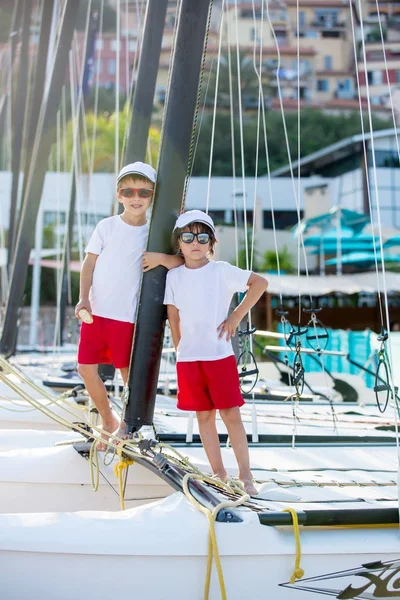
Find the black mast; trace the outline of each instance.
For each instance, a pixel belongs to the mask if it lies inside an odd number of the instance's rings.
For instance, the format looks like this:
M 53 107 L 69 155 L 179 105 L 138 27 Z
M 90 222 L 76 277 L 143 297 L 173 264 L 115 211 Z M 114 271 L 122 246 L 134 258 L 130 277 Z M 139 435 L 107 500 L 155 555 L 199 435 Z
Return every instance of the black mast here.
M 7 265 L 10 274 L 16 235 L 16 218 L 18 198 L 19 181 L 24 132 L 25 128 L 25 117 L 28 93 L 27 95 L 29 67 L 29 56 L 30 28 L 32 12 L 32 0 L 22 0 L 22 26 L 20 39 L 21 43 L 15 101 L 12 121 L 13 125 L 12 153 L 11 164 L 12 175 L 11 196 L 9 219 Z M 15 10 L 18 12 L 18 6 Z
M 177 214 L 179 214 L 184 191 L 196 104 L 210 4 L 210 0 L 182 0 L 178 20 L 176 40 L 163 126 L 163 132 L 158 169 L 158 176 L 148 242 L 149 251 L 171 252 L 171 233 Z M 125 416 L 129 433 L 143 425 L 152 425 L 166 313 L 163 303 L 166 273 L 163 266 L 143 275 L 136 323 L 134 344 L 131 360 L 129 380 L 129 398 Z
M 145 17 L 143 38 L 139 61 L 137 79 L 133 90 L 132 111 L 130 126 L 124 161 L 126 165 L 136 161 L 144 161 L 145 157 L 154 99 L 155 90 L 166 15 L 169 0 L 148 0 Z
M 68 299 L 68 273 L 71 254 L 73 243 L 73 231 L 75 219 L 76 193 L 76 179 L 77 175 L 74 160 L 72 164 L 71 183 L 71 187 L 66 235 L 67 235 L 63 256 L 61 279 L 60 313 L 59 332 L 59 344 L 63 345 L 63 335 L 65 320 L 66 307 Z M 84 61 L 84 72 L 82 80 L 82 89 L 79 90 L 78 99 L 78 124 L 80 121 L 80 110 L 79 99 L 82 94 L 82 100 L 83 104 L 88 91 L 88 81 L 90 73 L 90 62 L 92 61 L 94 67 L 93 57 L 99 22 L 99 14 L 96 10 L 91 12 L 89 19 L 88 35 L 85 41 L 85 46 L 83 50 L 85 58 Z
M 25 159 L 24 172 L 26 175 L 29 171 L 33 145 L 38 121 L 38 116 L 42 102 L 45 84 L 46 74 L 46 64 L 49 47 L 49 42 L 51 29 L 53 8 L 54 0 L 43 0 L 42 12 L 41 17 L 40 33 L 33 87 L 33 91 L 28 108 L 28 124 L 27 129 Z M 25 191 L 28 178 L 24 177 L 22 197 L 25 198 Z
M 15 350 L 17 334 L 17 324 L 18 312 L 23 296 L 30 252 L 33 245 L 35 230 L 33 225 L 36 221 L 42 193 L 49 155 L 53 144 L 56 138 L 56 130 L 57 114 L 69 58 L 69 53 L 80 0 L 66 0 L 64 10 L 60 20 L 60 33 L 58 38 L 53 67 L 51 73 L 49 86 L 46 88 L 41 107 L 29 171 L 26 175 L 27 179 L 21 214 L 20 223 L 13 260 L 13 266 L 10 283 L 9 293 L 3 330 L 0 345 L 0 352 L 9 357 Z
M 132 91 L 132 110 L 126 150 L 124 156 L 124 164 L 145 160 L 148 135 L 151 119 L 162 41 L 168 4 L 168 0 L 148 0 L 145 17 L 142 44 L 139 61 L 137 79 Z M 67 288 L 68 280 L 67 273 L 69 257 L 64 257 L 62 281 L 63 288 L 60 306 L 60 343 L 63 344 L 63 331 L 65 319 L 65 308 L 67 300 Z M 75 179 L 73 178 L 69 216 L 67 252 L 70 253 L 74 215 L 75 197 Z

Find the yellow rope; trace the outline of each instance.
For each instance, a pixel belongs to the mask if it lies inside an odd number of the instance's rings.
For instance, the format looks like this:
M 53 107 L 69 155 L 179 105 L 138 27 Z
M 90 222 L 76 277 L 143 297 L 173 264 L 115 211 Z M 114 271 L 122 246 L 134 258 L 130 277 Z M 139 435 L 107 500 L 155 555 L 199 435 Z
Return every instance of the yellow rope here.
M 119 489 L 120 502 L 121 510 L 125 510 L 124 494 L 123 483 L 123 471 L 135 462 L 132 458 L 124 457 L 122 454 L 123 447 L 118 447 L 116 451 L 120 458 L 119 462 L 114 465 L 114 473 L 118 479 Z
M 192 495 L 188 486 L 188 480 L 193 479 L 207 481 L 213 480 L 210 477 L 198 474 L 189 473 L 184 476 L 182 483 L 184 493 L 186 497 L 192 505 L 206 516 L 209 524 L 208 548 L 207 567 L 204 591 L 204 600 L 208 600 L 210 587 L 212 566 L 213 553 L 217 570 L 222 600 L 226 600 L 227 598 L 221 562 L 219 554 L 215 528 L 215 521 L 219 511 L 223 508 L 230 507 L 236 507 L 250 499 L 249 495 L 245 494 L 236 501 L 225 501 L 220 503 L 211 511 L 198 502 Z
M 301 553 L 301 549 L 299 527 L 297 514 L 295 509 L 291 508 L 287 508 L 282 511 L 285 512 L 289 512 L 292 517 L 296 546 L 296 554 L 295 565 L 290 581 L 291 584 L 295 583 L 296 579 L 301 579 L 304 575 L 304 570 L 300 567 Z
M 94 440 L 90 447 L 89 460 L 91 480 L 91 484 L 92 490 L 96 492 L 99 486 L 99 468 L 98 455 L 98 451 L 97 447 L 99 443 L 99 440 Z M 95 477 L 96 474 L 96 479 Z

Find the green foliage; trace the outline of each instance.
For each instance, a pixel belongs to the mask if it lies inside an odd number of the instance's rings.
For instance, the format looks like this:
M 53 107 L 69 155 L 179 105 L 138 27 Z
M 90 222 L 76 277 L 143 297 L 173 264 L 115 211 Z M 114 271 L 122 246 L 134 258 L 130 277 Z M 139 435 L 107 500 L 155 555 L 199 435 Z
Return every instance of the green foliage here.
M 110 89 L 99 87 L 97 100 L 98 104 L 98 114 L 102 114 L 106 117 L 115 112 L 116 100 L 116 94 L 115 89 L 110 88 Z M 88 112 L 94 111 L 95 107 L 95 86 L 92 86 L 90 89 L 86 99 L 85 100 L 85 107 Z M 126 94 L 121 93 L 119 97 L 119 105 L 120 107 L 124 106 L 126 99 Z
M 94 172 L 114 172 L 115 140 L 115 134 L 116 120 L 115 113 L 110 116 L 106 115 L 98 115 L 97 122 L 93 113 L 88 113 L 86 116 L 86 124 L 89 143 L 89 154 L 87 150 L 86 146 L 82 140 L 82 168 L 84 172 L 88 172 L 88 154 L 91 156 L 93 149 L 93 135 L 94 129 L 96 126 L 96 134 L 94 142 Z M 160 131 L 151 127 L 149 134 L 151 153 L 151 161 L 147 155 L 146 160 L 156 166 L 158 156 L 160 141 Z M 127 113 L 125 109 L 119 113 L 119 155 L 122 156 L 124 145 L 124 137 L 127 124 Z M 73 129 L 72 122 L 68 123 L 67 138 L 67 155 L 71 157 L 73 146 Z M 56 148 L 54 145 L 53 149 L 52 164 L 55 164 L 56 154 Z M 71 168 L 68 164 L 67 168 Z
M 261 265 L 261 271 L 272 272 L 278 272 L 278 259 L 279 257 L 279 270 L 288 274 L 293 273 L 295 269 L 294 264 L 294 260 L 288 249 L 286 245 L 278 252 L 278 256 L 274 250 L 269 250 L 264 253 L 262 257 Z
M 304 109 L 301 113 L 301 157 L 305 156 L 350 136 L 361 133 L 361 122 L 359 114 L 355 112 L 349 115 L 326 115 L 322 111 L 313 109 Z M 217 112 L 213 161 L 213 176 L 232 176 L 232 148 L 230 114 Z M 266 117 L 267 125 L 268 154 L 272 171 L 289 163 L 282 118 L 280 111 L 268 112 Z M 210 145 L 212 129 L 212 117 L 209 115 L 203 119 L 193 170 L 193 176 L 203 176 L 208 175 Z M 255 176 L 257 128 L 257 120 L 253 117 L 247 117 L 244 121 L 243 133 L 244 137 L 245 175 L 250 176 Z M 298 133 L 297 128 L 297 113 L 285 113 L 291 160 L 297 160 Z M 235 159 L 236 175 L 241 177 L 240 122 L 235 119 L 234 125 Z M 258 175 L 267 174 L 266 154 L 263 136 L 260 134 Z M 375 118 L 373 123 L 374 131 L 389 127 L 386 120 Z M 365 121 L 366 131 L 370 131 L 366 120 Z
M 380 27 L 375 27 L 367 33 L 366 38 L 366 42 L 371 42 L 369 43 L 377 42 L 381 42 L 383 36 L 383 40 L 386 41 L 387 39 L 387 29 L 383 27 L 382 30 L 382 36 L 381 34 Z

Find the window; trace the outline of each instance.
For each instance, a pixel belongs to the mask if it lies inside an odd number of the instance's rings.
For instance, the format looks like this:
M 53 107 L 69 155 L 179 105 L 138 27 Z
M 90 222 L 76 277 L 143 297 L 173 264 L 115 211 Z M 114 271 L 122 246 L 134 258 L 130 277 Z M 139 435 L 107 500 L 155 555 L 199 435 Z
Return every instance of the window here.
M 325 30 L 323 31 L 322 32 L 322 38 L 340 38 L 341 36 L 341 32 L 337 30 Z
M 371 85 L 381 85 L 383 81 L 383 75 L 382 71 L 368 71 L 367 74 L 368 79 L 368 83 Z
M 278 230 L 284 230 L 294 226 L 298 223 L 298 216 L 297 211 L 285 210 L 274 210 L 275 228 Z M 272 212 L 264 209 L 263 214 L 263 229 L 273 229 L 273 225 Z M 300 211 L 301 218 L 303 218 L 303 211 Z
M 128 44 L 128 50 L 131 52 L 136 52 L 138 45 L 138 44 L 137 40 L 130 40 Z
M 44 225 L 50 225 L 65 224 L 66 220 L 66 213 L 64 212 L 49 211 L 45 211 L 43 217 L 43 221 Z
M 396 83 L 400 83 L 400 72 L 398 69 L 396 72 Z
M 250 27 L 250 41 L 254 41 L 256 38 L 256 30 L 253 26 L 251 29 Z
M 320 79 L 322 80 L 317 80 L 317 91 L 322 92 L 328 92 L 329 90 L 329 84 L 328 80 L 324 79 Z
M 100 51 L 103 50 L 104 44 L 103 40 L 97 39 L 95 43 L 95 49 L 96 51 Z
M 316 9 L 314 15 L 316 25 L 322 27 L 335 27 L 338 23 L 338 19 L 339 11 L 335 10 Z
M 116 73 L 116 63 L 115 59 L 109 59 L 108 62 L 108 74 L 113 75 Z
M 305 12 L 303 11 L 299 11 L 298 15 L 299 25 L 300 28 L 304 27 L 306 25 Z
M 225 220 L 225 211 L 223 210 L 210 210 L 208 214 L 213 220 L 215 225 L 222 224 L 224 224 Z
M 332 56 L 328 55 L 326 56 L 324 56 L 324 66 L 325 70 L 329 71 L 333 69 L 333 60 Z
M 375 158 L 376 166 L 382 168 L 399 168 L 400 166 L 399 158 L 396 150 L 383 150 L 375 149 Z M 368 155 L 368 160 L 370 165 L 372 165 L 372 154 L 369 150 Z
M 121 44 L 120 42 L 118 43 L 116 39 L 112 40 L 111 39 L 110 47 L 112 51 L 116 51 L 121 48 Z
M 101 73 L 102 71 L 102 61 L 101 59 L 97 59 L 95 65 L 96 65 L 95 68 L 97 73 Z

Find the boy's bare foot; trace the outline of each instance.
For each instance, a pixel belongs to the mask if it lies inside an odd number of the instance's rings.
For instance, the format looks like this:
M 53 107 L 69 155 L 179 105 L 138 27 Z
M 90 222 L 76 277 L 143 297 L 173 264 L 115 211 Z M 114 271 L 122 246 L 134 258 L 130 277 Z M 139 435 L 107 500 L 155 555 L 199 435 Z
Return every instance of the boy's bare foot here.
M 224 469 L 224 471 L 218 472 L 214 472 L 213 474 L 213 478 L 219 479 L 224 483 L 226 482 L 227 478 L 227 473 Z
M 114 437 L 124 440 L 128 439 L 127 427 L 125 421 L 121 421 L 119 425 L 118 430 L 114 432 Z M 116 444 L 118 444 L 118 440 L 114 440 Z
M 248 495 L 253 496 L 257 496 L 259 493 L 258 489 L 255 487 L 253 479 L 252 478 L 250 479 L 241 479 L 241 481 L 245 490 Z
M 109 440 L 112 435 L 118 428 L 120 424 L 117 418 L 112 414 L 110 420 L 104 420 L 102 427 L 103 432 L 101 437 L 105 440 Z M 107 444 L 100 441 L 97 447 L 98 451 L 105 451 L 107 448 Z

